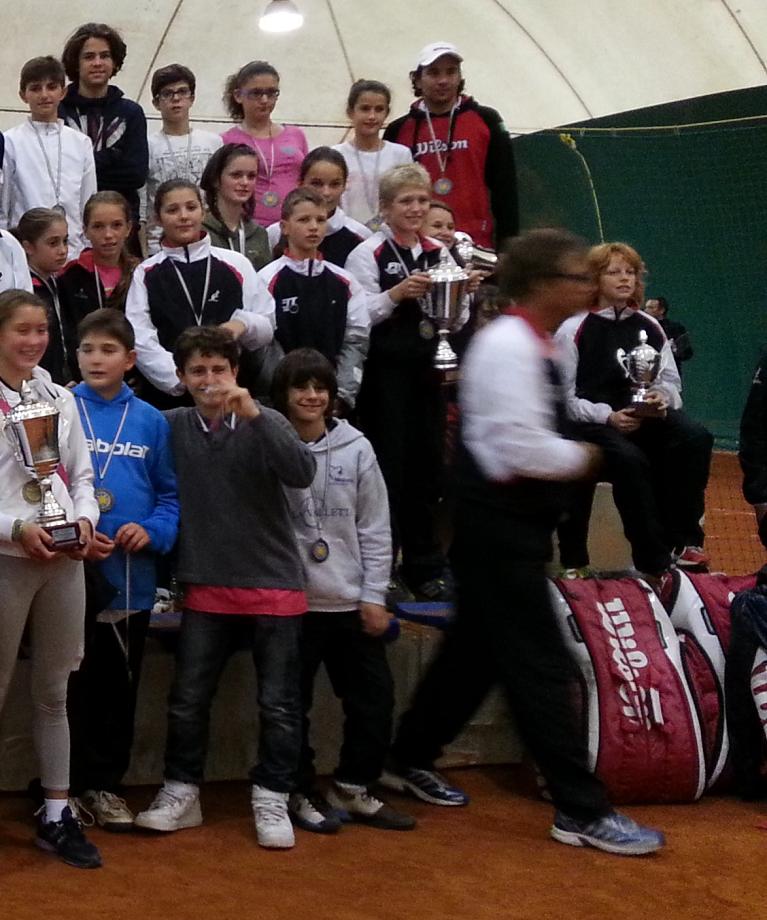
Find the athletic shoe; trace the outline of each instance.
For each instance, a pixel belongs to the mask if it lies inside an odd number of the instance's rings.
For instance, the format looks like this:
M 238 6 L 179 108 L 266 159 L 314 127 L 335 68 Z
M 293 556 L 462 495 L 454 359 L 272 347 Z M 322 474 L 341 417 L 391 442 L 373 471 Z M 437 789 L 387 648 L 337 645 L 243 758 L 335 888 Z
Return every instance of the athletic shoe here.
M 398 605 L 402 603 L 411 603 L 415 601 L 415 594 L 409 589 L 400 576 L 395 574 L 391 578 L 388 585 L 386 595 L 386 608 L 395 613 Z
M 127 806 L 125 800 L 110 792 L 103 790 L 87 790 L 79 798 L 78 804 L 92 815 L 98 825 L 108 831 L 115 832 L 124 832 L 132 830 L 134 821 L 134 815 Z
M 550 831 L 552 837 L 559 842 L 574 846 L 590 846 L 617 855 L 643 855 L 657 851 L 665 845 L 664 833 L 640 825 L 627 816 L 616 812 L 612 812 L 591 822 L 579 822 L 558 811 Z
M 267 848 L 275 848 L 279 849 L 292 848 L 295 844 L 295 837 L 288 811 L 288 794 L 274 791 L 254 784 L 252 790 L 251 802 L 259 846 Z
M 589 565 L 581 567 L 573 568 L 563 568 L 558 576 L 562 579 L 567 580 L 584 579 L 594 577 L 594 572 Z
M 709 558 L 702 548 L 703 547 L 689 545 L 682 548 L 678 551 L 674 552 L 673 556 L 675 564 L 679 568 L 695 572 L 708 572 Z
M 380 779 L 381 784 L 389 789 L 400 792 L 408 792 L 423 801 L 432 804 L 444 806 L 466 806 L 470 800 L 469 796 L 459 788 L 449 784 L 447 780 L 437 772 L 414 768 L 386 769 Z
M 454 590 L 450 580 L 443 577 L 439 577 L 427 581 L 419 585 L 415 589 L 416 599 L 429 602 L 439 602 L 452 603 L 454 599 Z
M 68 804 L 64 809 L 60 821 L 45 821 L 45 806 L 36 812 L 38 819 L 36 845 L 45 851 L 53 853 L 66 863 L 77 868 L 97 868 L 103 864 L 98 850 L 84 835 L 81 824 L 74 816 Z
M 298 792 L 290 796 L 288 806 L 289 815 L 294 825 L 304 830 L 316 833 L 327 834 L 335 833 L 341 828 L 341 822 L 325 798 L 320 793 L 315 791 L 308 795 Z
M 334 781 L 328 792 L 327 801 L 336 811 L 343 823 L 360 823 L 379 829 L 404 831 L 413 829 L 417 823 L 412 817 L 396 810 L 371 794 L 365 786 Z
M 198 788 L 180 792 L 170 791 L 167 786 L 163 785 L 148 808 L 135 816 L 134 823 L 136 827 L 163 832 L 170 832 L 202 825 L 202 817 Z

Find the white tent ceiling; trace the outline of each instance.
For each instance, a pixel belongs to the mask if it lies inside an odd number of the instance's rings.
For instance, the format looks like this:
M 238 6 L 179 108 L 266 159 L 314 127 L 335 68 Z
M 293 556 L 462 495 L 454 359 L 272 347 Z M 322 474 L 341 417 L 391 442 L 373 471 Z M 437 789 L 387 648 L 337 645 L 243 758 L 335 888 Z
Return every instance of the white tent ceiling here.
M 24 110 L 17 96 L 18 71 L 24 60 L 42 53 L 60 54 L 65 39 L 80 22 L 106 21 L 120 29 L 128 44 L 128 59 L 117 81 L 128 96 L 139 99 L 150 116 L 149 78 L 153 68 L 176 61 L 190 66 L 199 77 L 194 119 L 212 125 L 226 124 L 220 97 L 225 76 L 250 59 L 268 59 L 282 74 L 282 93 L 276 115 L 279 120 L 306 125 L 311 143 L 336 142 L 343 134 L 345 97 L 352 79 L 365 77 L 385 80 L 394 91 L 393 115 L 404 111 L 410 100 L 408 75 L 419 47 L 435 39 L 455 42 L 464 54 L 467 89 L 482 102 L 500 109 L 511 132 L 526 132 L 572 121 L 698 95 L 762 84 L 767 74 L 767 3 L 763 0 L 295 0 L 306 17 L 302 30 L 285 35 L 268 35 L 257 30 L 257 19 L 267 0 L 42 0 L 1 0 L 4 52 L 0 61 L 0 128 L 18 122 Z

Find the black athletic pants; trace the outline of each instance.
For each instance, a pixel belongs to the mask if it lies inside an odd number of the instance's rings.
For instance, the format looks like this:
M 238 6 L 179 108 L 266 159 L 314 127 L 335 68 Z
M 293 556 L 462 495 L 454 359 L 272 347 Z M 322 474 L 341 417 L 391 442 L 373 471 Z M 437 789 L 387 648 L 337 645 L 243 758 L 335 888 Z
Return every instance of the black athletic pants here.
M 577 673 L 556 625 L 545 575 L 545 565 L 551 549 L 551 526 L 527 518 L 516 517 L 487 506 L 461 504 L 457 510 L 455 535 L 451 556 L 457 587 L 457 615 L 401 724 L 391 752 L 394 765 L 430 769 L 445 745 L 454 739 L 495 683 L 503 685 L 522 739 L 546 780 L 556 807 L 577 820 L 593 820 L 611 809 L 602 784 L 587 768 L 587 750 L 572 697 Z
M 666 419 L 644 420 L 637 432 L 625 436 L 607 425 L 587 423 L 574 425 L 573 437 L 598 444 L 604 452 L 604 466 L 599 478 L 613 483 L 613 497 L 622 519 L 625 534 L 631 545 L 634 564 L 639 571 L 656 574 L 669 567 L 671 551 L 689 545 L 703 546 L 704 535 L 700 522 L 703 516 L 705 491 L 709 474 L 713 437 L 707 429 L 679 410 L 668 410 Z M 561 564 L 567 568 L 577 568 L 588 565 L 587 537 L 595 483 L 577 483 L 572 486 L 573 500 L 569 516 L 558 528 Z

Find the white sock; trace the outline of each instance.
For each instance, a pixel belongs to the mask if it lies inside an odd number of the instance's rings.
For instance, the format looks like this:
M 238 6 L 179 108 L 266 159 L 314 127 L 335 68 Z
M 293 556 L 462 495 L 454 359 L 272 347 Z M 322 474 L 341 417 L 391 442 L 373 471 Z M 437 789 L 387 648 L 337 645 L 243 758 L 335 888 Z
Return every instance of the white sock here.
M 198 795 L 199 791 L 199 786 L 195 784 L 187 783 L 179 781 L 166 779 L 163 784 L 166 789 L 172 794 L 179 797 L 183 797 L 192 794 Z
M 44 798 L 45 810 L 45 819 L 46 823 L 61 821 L 64 808 L 69 804 L 67 798 L 54 798 L 56 799 Z

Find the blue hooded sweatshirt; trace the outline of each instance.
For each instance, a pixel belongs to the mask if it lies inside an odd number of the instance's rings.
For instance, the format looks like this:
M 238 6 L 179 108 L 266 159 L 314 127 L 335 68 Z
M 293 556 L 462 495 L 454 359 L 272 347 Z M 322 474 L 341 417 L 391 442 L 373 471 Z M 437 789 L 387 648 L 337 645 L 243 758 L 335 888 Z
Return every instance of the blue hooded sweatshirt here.
M 83 382 L 73 389 L 94 468 L 94 487 L 106 489 L 114 498 L 112 509 L 101 511 L 98 530 L 112 540 L 122 524 L 134 522 L 143 526 L 152 540 L 148 549 L 130 555 L 130 596 L 126 596 L 126 555 L 118 546 L 109 557 L 98 564 L 103 574 L 119 592 L 110 608 L 138 610 L 151 609 L 154 602 L 156 581 L 155 554 L 168 552 L 174 545 L 178 529 L 179 509 L 175 471 L 170 444 L 170 428 L 164 417 L 158 410 L 136 397 L 125 383 L 116 397 L 107 401 Z M 110 461 L 109 454 L 124 414 L 124 422 Z

